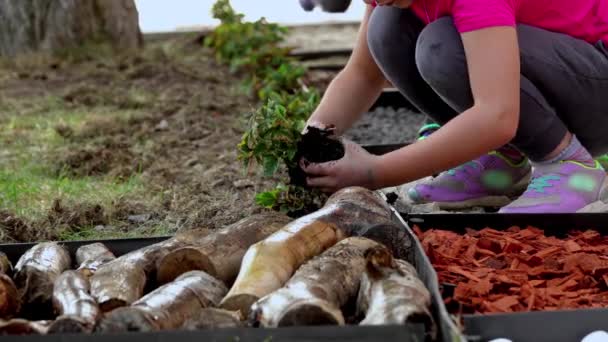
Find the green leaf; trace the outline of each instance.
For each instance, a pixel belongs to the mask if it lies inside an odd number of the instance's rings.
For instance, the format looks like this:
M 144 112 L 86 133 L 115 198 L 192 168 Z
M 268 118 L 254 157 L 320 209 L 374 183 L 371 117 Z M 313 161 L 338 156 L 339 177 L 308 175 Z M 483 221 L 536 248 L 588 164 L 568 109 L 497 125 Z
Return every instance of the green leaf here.
M 268 177 L 272 176 L 277 170 L 279 165 L 279 161 L 276 157 L 272 156 L 268 155 L 270 156 L 265 156 L 263 159 L 263 164 L 264 174 L 267 178 Z
M 299 132 L 302 132 L 306 126 L 306 121 L 304 120 L 297 120 L 295 123 L 295 130 Z
M 257 204 L 263 207 L 271 209 L 275 206 L 277 199 L 277 192 L 275 191 L 266 191 L 268 192 L 263 192 L 256 195 L 255 200 L 256 204 Z

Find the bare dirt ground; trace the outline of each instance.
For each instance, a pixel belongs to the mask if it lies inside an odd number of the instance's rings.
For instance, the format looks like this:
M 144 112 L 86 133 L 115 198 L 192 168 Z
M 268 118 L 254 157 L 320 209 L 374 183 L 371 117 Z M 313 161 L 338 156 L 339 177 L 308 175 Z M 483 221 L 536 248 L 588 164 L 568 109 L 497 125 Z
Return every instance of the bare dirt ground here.
M 65 229 L 94 229 L 103 236 L 104 229 L 136 234 L 167 233 L 198 227 L 217 228 L 259 211 L 253 200 L 254 194 L 270 186 L 269 181 L 245 173 L 235 151 L 243 131 L 245 112 L 252 110 L 256 102 L 238 90 L 241 81 L 215 62 L 209 51 L 185 41 L 175 41 L 168 44 L 147 47 L 140 55 L 111 58 L 86 58 L 75 63 L 58 60 L 12 63 L 5 64 L 0 81 L 0 101 L 18 106 L 44 98 L 58 99 L 57 107 L 66 112 L 81 110 L 94 112 L 101 108 L 128 109 L 133 114 L 126 117 L 92 115 L 76 127 L 64 123 L 55 127 L 56 134 L 62 137 L 65 146 L 41 157 L 55 170 L 62 170 L 72 179 L 110 176 L 123 181 L 135 174 L 141 177 L 144 190 L 132 195 L 128 193 L 105 207 L 96 203 L 63 203 L 56 201 L 48 207 L 48 214 L 40 219 L 32 220 L 3 209 L 0 218 L 4 240 L 23 241 L 60 238 Z M 0 118 L 0 124 L 7 128 L 11 113 L 6 111 Z
M 6 171 L 0 177 L 0 217 L 0 241 L 23 241 L 119 237 L 172 234 L 178 230 L 205 227 L 213 230 L 263 210 L 254 203 L 255 193 L 271 188 L 274 182 L 255 174 L 247 174 L 236 155 L 236 147 L 244 130 L 246 114 L 258 105 L 254 98 L 244 95 L 240 78 L 216 63 L 211 53 L 194 40 L 195 36 L 178 35 L 169 39 L 153 40 L 138 56 L 114 56 L 96 48 L 84 49 L 63 58 L 32 57 L 0 63 L 0 142 L 3 146 L 0 156 L 0 164 Z M 349 136 L 365 144 L 401 142 L 414 136 L 421 118 L 401 111 L 381 109 L 366 115 L 361 122 L 349 132 Z M 358 25 L 351 24 L 327 28 L 307 27 L 293 29 L 288 44 L 314 49 L 351 47 Z M 306 82 L 323 90 L 335 74 L 316 70 L 306 75 Z M 35 164 L 35 181 L 29 179 L 29 173 L 24 171 L 26 165 Z M 41 183 L 35 191 L 24 187 L 23 183 Z M 49 130 L 39 129 L 48 116 Z M 23 178 L 20 184 L 13 184 L 15 178 Z M 33 214 L 29 206 L 38 208 Z

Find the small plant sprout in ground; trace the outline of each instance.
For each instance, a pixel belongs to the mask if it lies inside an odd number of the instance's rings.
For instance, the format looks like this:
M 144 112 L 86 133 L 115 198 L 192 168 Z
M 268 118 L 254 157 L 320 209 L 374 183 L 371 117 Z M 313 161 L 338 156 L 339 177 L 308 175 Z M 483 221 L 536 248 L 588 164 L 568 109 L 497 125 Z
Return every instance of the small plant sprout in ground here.
M 282 164 L 288 170 L 294 170 L 298 168 L 296 157 L 298 153 L 298 144 L 301 140 L 301 133 L 305 127 L 306 120 L 319 102 L 319 97 L 316 91 L 300 91 L 293 94 L 284 93 L 282 94 L 272 93 L 267 102 L 255 111 L 250 118 L 247 129 L 239 146 L 239 158 L 244 162 L 246 169 L 250 169 L 253 163 L 260 165 L 266 177 L 274 176 L 280 169 Z M 294 214 L 317 208 L 321 205 L 324 197 L 317 191 L 312 192 L 300 186 L 281 184 L 272 190 L 258 194 L 255 201 L 261 206 Z

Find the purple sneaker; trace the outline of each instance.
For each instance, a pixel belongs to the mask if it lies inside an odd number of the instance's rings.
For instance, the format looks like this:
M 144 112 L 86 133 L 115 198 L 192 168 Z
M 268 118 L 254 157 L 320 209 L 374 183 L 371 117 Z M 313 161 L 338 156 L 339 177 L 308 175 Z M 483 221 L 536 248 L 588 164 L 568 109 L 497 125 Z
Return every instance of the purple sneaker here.
M 525 190 L 530 178 L 531 167 L 527 159 L 517 164 L 511 162 L 498 152 L 492 152 L 477 159 L 440 174 L 436 177 L 426 182 L 420 183 L 409 189 L 408 194 L 413 203 L 424 203 L 435 202 L 443 209 L 460 209 L 478 206 L 498 208 L 511 202 L 513 198 L 519 195 Z
M 602 195 L 602 190 L 605 189 L 606 173 L 597 161 L 595 167 L 590 167 L 574 161 L 563 161 L 555 164 L 535 166 L 532 179 L 526 191 L 517 200 L 501 209 L 499 213 L 574 213 L 591 203 L 598 201 Z

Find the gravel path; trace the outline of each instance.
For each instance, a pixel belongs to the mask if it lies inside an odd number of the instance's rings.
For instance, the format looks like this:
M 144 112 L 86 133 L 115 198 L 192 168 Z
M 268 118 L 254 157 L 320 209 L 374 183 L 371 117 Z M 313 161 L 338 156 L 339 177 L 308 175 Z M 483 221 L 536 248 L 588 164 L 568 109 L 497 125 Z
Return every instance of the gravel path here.
M 393 144 L 413 141 L 417 136 L 417 131 L 425 122 L 426 116 L 405 109 L 377 108 L 375 111 L 366 113 L 363 116 L 345 135 L 349 138 L 358 143 L 364 145 Z

